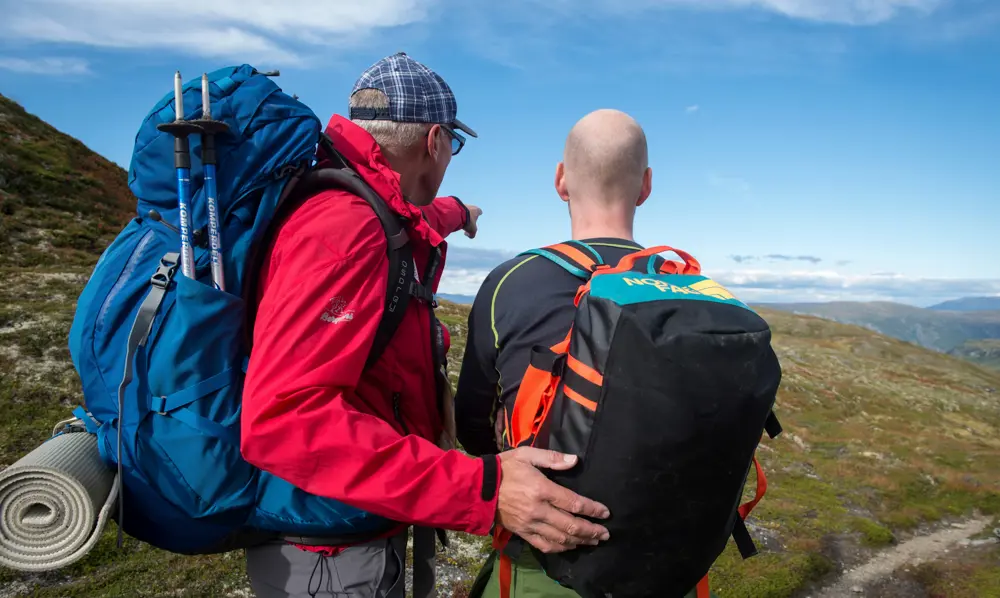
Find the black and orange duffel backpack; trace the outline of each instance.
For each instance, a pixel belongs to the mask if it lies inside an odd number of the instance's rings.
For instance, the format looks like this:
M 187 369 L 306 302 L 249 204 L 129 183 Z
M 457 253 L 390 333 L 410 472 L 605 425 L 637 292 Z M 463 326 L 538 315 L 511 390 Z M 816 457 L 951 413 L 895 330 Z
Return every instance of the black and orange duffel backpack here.
M 543 554 L 521 541 L 521 549 L 531 549 L 549 577 L 586 598 L 680 598 L 696 587 L 698 596 L 708 596 L 707 573 L 732 536 L 745 559 L 757 552 L 743 521 L 766 491 L 766 478 L 754 454 L 765 430 L 773 439 L 781 430 L 772 410 L 782 374 L 767 322 L 715 281 L 701 275 L 699 262 L 683 251 L 658 246 L 626 255 L 615 268 L 602 264 L 598 253 L 582 243 L 559 245 L 528 251 L 547 258 L 584 280 L 576 296 L 576 317 L 564 340 L 553 347 L 535 347 L 510 414 L 504 413 L 507 446 L 529 445 L 579 455 L 581 464 L 566 472 L 543 471 L 558 484 L 610 507 L 610 541 L 557 554 Z M 497 525 L 494 536 L 502 598 L 509 596 L 510 559 L 503 553 L 511 534 Z M 752 468 L 756 473 L 756 497 L 741 506 L 742 494 Z M 674 251 L 685 263 L 661 259 L 658 253 Z

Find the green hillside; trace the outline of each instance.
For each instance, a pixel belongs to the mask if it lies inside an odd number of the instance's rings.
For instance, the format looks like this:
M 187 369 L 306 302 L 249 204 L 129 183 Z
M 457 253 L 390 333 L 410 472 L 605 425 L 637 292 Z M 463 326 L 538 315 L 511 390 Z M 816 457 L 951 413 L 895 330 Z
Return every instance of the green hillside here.
M 91 151 L 81 142 L 57 131 L 8 98 L 0 94 L 0 266 L 85 266 L 91 264 L 134 213 L 134 200 L 127 186 L 126 172 L 120 167 Z
M 786 431 L 776 440 L 764 439 L 759 455 L 768 475 L 769 493 L 748 521 L 762 554 L 744 563 L 731 544 L 713 571 L 713 587 L 722 598 L 807 598 L 848 570 L 905 541 L 982 515 L 989 523 L 968 547 L 937 551 L 933 558 L 863 586 L 864 596 L 957 598 L 1000 597 L 1000 545 L 987 541 L 1000 516 L 1000 373 L 858 327 L 769 309 L 761 310 L 776 332 L 773 339 L 785 373 L 776 408 Z M 0 119 L 4 137 L 0 152 L 9 152 L 10 138 L 33 139 L 31 145 L 68 160 L 59 164 L 84 164 L 83 174 L 61 170 L 77 185 L 48 180 L 45 193 L 9 186 L 9 180 L 47 180 L 57 168 L 15 173 L 5 157 L 0 197 L 15 207 L 12 220 L 5 213 L 3 242 L 17 251 L 0 250 L 0 467 L 7 467 L 47 438 L 54 423 L 81 401 L 79 385 L 65 343 L 76 299 L 97 256 L 130 212 L 124 174 L 6 101 L 3 115 L 14 114 L 28 131 L 11 128 L 9 115 Z M 63 570 L 40 574 L 27 574 L 0 568 L 0 597 L 250 596 L 241 553 L 204 557 L 174 556 L 129 539 L 121 552 L 116 549 L 113 523 L 94 551 L 82 561 Z M 454 533 L 452 547 L 438 556 L 443 598 L 461 598 L 488 549 L 488 540 Z M 465 341 L 468 307 L 445 302 L 439 311 L 452 332 L 451 375 L 456 377 Z M 58 232 L 79 220 L 105 231 L 81 248 L 55 244 Z M 90 208 L 80 197 L 80 186 L 88 177 L 107 186 L 92 192 Z

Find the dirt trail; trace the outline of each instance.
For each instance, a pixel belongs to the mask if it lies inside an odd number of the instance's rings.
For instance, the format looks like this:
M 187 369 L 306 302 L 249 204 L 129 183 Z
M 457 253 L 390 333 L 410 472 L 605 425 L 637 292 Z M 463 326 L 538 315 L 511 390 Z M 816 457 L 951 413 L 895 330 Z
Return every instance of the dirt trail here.
M 833 584 L 809 594 L 806 598 L 840 598 L 865 595 L 864 587 L 887 577 L 904 565 L 914 565 L 939 558 L 960 543 L 985 530 L 992 520 L 987 518 L 976 518 L 952 525 L 931 534 L 915 537 L 878 554 L 864 564 L 846 572 Z

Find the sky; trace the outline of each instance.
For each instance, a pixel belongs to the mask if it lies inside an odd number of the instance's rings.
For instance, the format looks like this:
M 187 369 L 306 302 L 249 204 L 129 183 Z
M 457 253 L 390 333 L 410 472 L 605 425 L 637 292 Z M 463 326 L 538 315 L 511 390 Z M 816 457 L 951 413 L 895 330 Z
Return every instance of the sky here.
M 152 104 L 171 89 L 175 69 L 188 79 L 223 66 L 245 63 L 282 72 L 276 81 L 325 119 L 344 111 L 356 76 L 381 57 L 402 50 L 439 72 L 456 92 L 460 118 L 479 133 L 453 160 L 440 191 L 483 208 L 478 237 L 450 236 L 450 258 L 440 291 L 473 295 L 489 269 L 520 251 L 570 237 L 568 213 L 552 184 L 569 127 L 593 109 L 614 108 L 630 113 L 646 130 L 653 177 L 652 196 L 638 211 L 634 235 L 640 244 L 674 246 L 695 255 L 706 273 L 747 301 L 891 300 L 922 306 L 961 296 L 1000 294 L 1000 2 L 989 0 L 511 0 L 380 0 L 354 1 L 190 0 L 0 0 L 0 92 L 127 169 L 137 128 Z

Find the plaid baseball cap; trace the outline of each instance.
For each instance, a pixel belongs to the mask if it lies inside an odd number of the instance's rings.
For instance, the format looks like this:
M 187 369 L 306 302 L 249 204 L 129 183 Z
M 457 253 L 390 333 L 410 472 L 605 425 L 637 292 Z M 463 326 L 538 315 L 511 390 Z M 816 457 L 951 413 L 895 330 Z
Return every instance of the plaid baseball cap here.
M 402 52 L 397 52 L 378 61 L 361 74 L 351 91 L 351 95 L 362 89 L 377 89 L 386 94 L 389 100 L 389 107 L 384 109 L 350 107 L 350 119 L 443 124 L 462 131 L 473 137 L 479 137 L 474 131 L 457 119 L 457 102 L 451 89 L 443 79 L 431 69 Z

